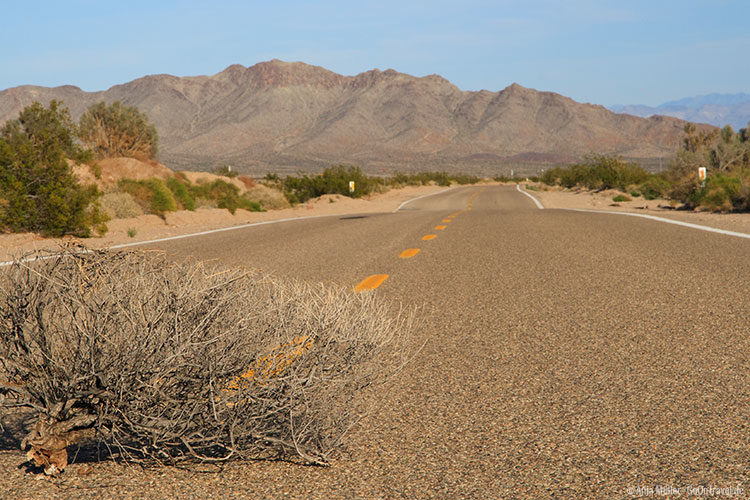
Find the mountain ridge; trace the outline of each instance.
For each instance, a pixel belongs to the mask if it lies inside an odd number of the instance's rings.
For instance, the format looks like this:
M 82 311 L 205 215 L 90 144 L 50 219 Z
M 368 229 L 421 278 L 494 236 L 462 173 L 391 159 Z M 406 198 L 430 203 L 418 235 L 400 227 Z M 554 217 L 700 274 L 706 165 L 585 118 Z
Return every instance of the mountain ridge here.
M 161 147 L 160 160 L 174 168 L 200 170 L 228 163 L 247 172 L 315 170 L 333 163 L 353 163 L 370 171 L 442 168 L 489 172 L 516 162 L 537 166 L 576 159 L 589 151 L 648 159 L 671 155 L 679 143 L 684 123 L 677 119 L 659 116 L 646 119 L 612 112 L 600 105 L 582 104 L 554 92 L 538 91 L 514 83 L 499 91 L 464 91 L 439 75 L 413 76 L 390 69 L 373 69 L 349 77 L 306 63 L 271 60 L 246 67 L 236 63 L 211 76 L 148 75 L 98 92 L 86 92 L 72 85 L 51 88 L 23 86 L 0 91 L 0 122 L 15 117 L 22 108 L 35 100 L 46 103 L 51 99 L 64 100 L 75 120 L 94 102 L 119 100 L 146 113 L 159 129 Z
M 736 129 L 747 127 L 750 120 L 750 94 L 745 93 L 727 94 L 712 93 L 703 95 L 688 97 L 663 103 L 657 106 L 636 105 L 613 105 L 608 108 L 617 113 L 625 113 L 640 117 L 648 117 L 659 114 L 689 121 L 700 122 L 719 127 L 729 124 Z

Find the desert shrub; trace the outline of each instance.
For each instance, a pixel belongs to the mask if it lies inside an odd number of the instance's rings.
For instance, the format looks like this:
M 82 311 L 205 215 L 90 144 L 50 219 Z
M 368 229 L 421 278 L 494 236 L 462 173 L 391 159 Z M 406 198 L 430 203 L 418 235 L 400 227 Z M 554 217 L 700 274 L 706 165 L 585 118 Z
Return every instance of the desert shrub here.
M 626 202 L 631 201 L 631 198 L 625 195 L 620 194 L 613 197 L 613 201 L 618 203 L 621 202 Z
M 672 185 L 663 175 L 658 174 L 654 174 L 649 176 L 646 180 L 639 185 L 639 191 L 646 200 L 653 200 L 659 198 L 664 198 L 671 189 Z
M 394 315 L 370 293 L 360 294 L 326 287 L 272 279 L 253 273 L 169 262 L 162 254 L 68 250 L 31 261 L 19 260 L 0 270 L 0 403 L 10 408 L 29 407 L 37 413 L 37 422 L 22 444 L 38 462 L 51 461 L 50 473 L 66 466 L 65 446 L 92 439 L 126 461 L 154 460 L 171 463 L 187 460 L 222 461 L 237 458 L 302 458 L 312 463 L 325 464 L 361 408 L 354 398 L 365 387 L 385 380 L 402 366 L 408 349 L 407 317 Z
M 339 194 L 355 198 L 371 193 L 377 183 L 377 179 L 366 176 L 359 167 L 339 165 L 327 168 L 319 175 L 300 174 L 296 176 L 288 176 L 282 179 L 274 174 L 268 174 L 265 179 L 267 184 L 278 186 L 284 193 L 291 204 L 302 203 L 325 194 Z M 349 192 L 349 184 L 352 180 L 355 184 L 355 192 Z
M 726 174 L 715 173 L 707 178 L 705 187 L 699 187 L 693 194 L 690 199 L 691 204 L 705 208 L 712 211 L 717 211 L 726 212 L 736 210 L 745 210 L 748 208 L 747 185 L 750 184 L 750 176 L 743 178 L 740 173 L 730 172 Z
M 461 185 L 476 184 L 482 180 L 480 178 L 474 175 L 464 174 L 455 174 L 450 176 L 450 181 Z
M 75 126 L 72 122 L 68 110 L 54 99 L 47 108 L 36 102 L 22 110 L 17 119 L 8 121 L 0 130 L 0 231 L 7 230 L 15 232 L 32 231 L 51 236 L 60 236 L 68 234 L 84 237 L 90 236 L 92 227 L 100 233 L 106 232 L 106 217 L 101 213 L 98 202 L 99 193 L 96 186 L 80 186 L 66 160 L 86 161 L 88 154 L 75 144 Z
M 268 186 L 261 184 L 260 184 L 248 189 L 248 191 L 244 195 L 253 200 L 257 200 L 263 209 L 281 209 L 290 207 L 290 204 L 288 200 L 281 190 L 272 186 Z
M 162 179 L 154 178 L 143 180 L 135 180 L 126 178 L 118 180 L 118 188 L 122 191 L 131 195 L 142 208 L 145 212 L 162 216 L 167 212 L 172 212 L 177 210 L 177 203 L 172 193 Z
M 130 194 L 138 204 L 142 207 L 144 212 L 163 216 L 166 212 L 177 211 L 177 204 L 171 192 L 162 179 L 154 178 L 143 180 L 121 179 L 118 183 L 118 188 L 124 192 Z
M 636 164 L 627 162 L 621 158 L 615 156 L 597 155 L 587 155 L 582 162 L 565 167 L 557 167 L 544 171 L 538 179 L 548 185 L 560 185 L 566 188 L 583 187 L 593 190 L 615 189 L 626 190 L 628 186 L 640 184 L 648 179 L 649 175 L 642 167 Z
M 262 211 L 260 204 L 256 201 L 252 200 L 245 196 L 240 195 L 240 191 L 238 187 L 233 184 L 220 179 L 217 179 L 211 182 L 201 183 L 190 186 L 189 190 L 192 196 L 196 199 L 213 200 L 218 208 L 224 208 L 234 214 L 238 208 L 244 209 L 250 211 Z
M 111 219 L 118 219 L 135 217 L 143 215 L 144 211 L 141 207 L 129 193 L 123 192 L 111 192 L 102 195 L 100 201 L 103 212 Z
M 190 190 L 190 183 L 179 179 L 175 177 L 168 179 L 166 183 L 167 186 L 172 193 L 175 199 L 179 203 L 180 208 L 191 211 L 195 210 L 195 200 Z
M 125 106 L 120 101 L 116 101 L 110 105 L 102 102 L 93 105 L 81 116 L 79 128 L 79 137 L 84 145 L 91 149 L 97 158 L 118 157 L 123 156 L 144 160 L 156 158 L 158 146 L 158 136 L 155 126 L 149 122 L 148 117 L 135 107 Z
M 684 132 L 682 149 L 673 158 L 667 175 L 673 184 L 669 192 L 670 197 L 683 203 L 689 208 L 701 207 L 715 211 L 750 210 L 750 144 L 746 128 L 735 133 L 731 126 L 726 126 L 719 131 L 715 130 L 698 132 L 695 124 L 686 124 Z M 698 181 L 697 169 L 705 166 L 707 173 L 705 185 Z
M 516 176 L 501 175 L 493 176 L 493 180 L 497 182 L 510 182 L 517 183 L 522 182 L 523 178 Z M 538 181 L 546 183 L 542 177 Z M 548 183 L 551 185 L 555 183 Z

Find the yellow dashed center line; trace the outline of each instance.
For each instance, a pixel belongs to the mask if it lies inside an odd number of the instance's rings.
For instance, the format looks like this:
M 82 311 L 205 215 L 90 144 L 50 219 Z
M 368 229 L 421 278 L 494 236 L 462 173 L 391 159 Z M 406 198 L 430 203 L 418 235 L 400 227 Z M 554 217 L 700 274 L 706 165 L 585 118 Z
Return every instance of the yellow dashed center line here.
M 368 290 L 374 290 L 384 283 L 389 276 L 388 274 L 377 274 L 367 277 L 353 289 L 357 292 Z M 443 224 L 451 223 L 453 219 L 463 212 L 472 210 L 474 198 L 478 195 L 480 191 L 475 191 L 470 197 L 468 201 L 467 208 L 456 212 L 445 217 L 442 221 Z M 404 250 L 398 257 L 405 259 L 413 257 L 419 253 L 420 249 L 413 248 Z M 437 235 L 433 234 L 427 234 L 422 237 L 423 242 L 435 239 Z M 446 229 L 447 225 L 438 225 L 433 228 L 436 230 L 442 230 Z
M 390 276 L 387 274 L 375 274 L 377 275 L 372 275 L 366 278 L 359 284 L 355 287 L 355 291 L 359 292 L 367 290 L 372 290 L 377 288 Z
M 416 249 L 412 248 L 413 249 L 408 249 L 403 251 L 399 256 L 401 258 L 410 258 L 414 256 L 420 252 L 420 249 Z

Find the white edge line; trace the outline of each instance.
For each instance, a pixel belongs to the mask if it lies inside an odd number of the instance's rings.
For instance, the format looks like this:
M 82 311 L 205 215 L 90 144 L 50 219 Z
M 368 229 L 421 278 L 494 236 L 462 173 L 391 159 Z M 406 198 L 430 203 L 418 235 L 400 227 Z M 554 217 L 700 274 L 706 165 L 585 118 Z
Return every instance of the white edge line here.
M 396 209 L 391 212 L 396 213 L 397 212 L 406 205 L 410 203 L 419 199 L 427 197 L 436 195 L 442 193 L 444 193 L 450 190 L 456 189 L 459 186 L 455 186 L 432 193 L 430 193 L 413 198 L 403 202 Z
M 516 185 L 518 191 L 532 199 L 536 205 L 539 209 L 544 209 L 544 207 L 538 199 L 529 193 L 525 190 L 520 189 L 520 183 Z
M 748 239 L 750 239 L 750 234 L 721 229 L 665 218 L 651 215 L 626 212 L 569 208 L 564 208 L 563 210 L 591 213 L 637 217 L 653 220 L 665 223 L 677 225 L 694 229 Z
M 258 226 L 291 221 L 340 216 L 344 216 L 349 214 L 332 214 L 328 215 L 308 216 L 297 217 L 243 224 L 239 225 L 221 228 L 199 232 L 173 236 L 169 237 L 135 242 L 109 246 L 108 249 L 117 249 L 160 242 L 169 241 L 193 237 L 241 229 Z
M 104 247 L 106 249 L 119 249 L 161 242 L 170 241 L 199 236 L 253 227 L 278 223 L 301 220 L 351 215 L 350 214 L 336 214 L 312 216 L 306 216 L 280 219 L 276 220 L 251 223 L 187 234 L 179 235 L 163 238 L 121 244 Z M 413 198 L 402 203 L 393 213 L 397 212 L 405 205 L 418 199 L 442 193 L 455 188 L 453 187 Z M 21 262 L 27 262 L 35 260 L 45 260 L 56 257 L 55 255 L 40 257 L 31 257 L 21 260 Z M 4 267 L 12 265 L 15 261 L 0 262 L 0 267 Z M 84 254 L 87 250 L 82 251 Z
M 720 229 L 666 218 L 651 215 L 626 212 L 601 210 L 566 208 L 561 208 L 561 210 L 612 215 L 619 215 L 643 218 L 656 221 L 690 228 L 710 232 L 748 239 L 750 239 L 750 234 L 727 230 Z M 519 183 L 516 190 L 530 197 L 537 205 L 540 209 L 544 208 L 540 202 L 532 195 L 526 191 L 521 189 Z
M 346 214 L 336 214 L 312 216 L 303 216 L 251 223 L 187 234 L 149 240 L 139 241 L 128 243 L 109 246 L 103 249 L 119 249 L 161 242 L 170 241 L 223 232 L 264 225 L 301 220 L 351 215 Z M 397 212 L 405 205 L 418 199 L 443 193 L 456 187 L 451 187 L 434 193 L 430 193 L 410 199 L 402 203 L 393 213 Z M 41 257 L 31 257 L 21 260 L 21 262 L 27 262 L 35 260 L 45 260 L 57 257 L 54 255 Z M 0 262 L 0 267 L 4 267 L 12 265 L 15 261 L 8 261 L 4 262 Z M 83 254 L 89 250 L 82 250 Z
M 173 236 L 164 238 L 140 241 L 103 247 L 102 250 L 111 249 L 118 249 L 161 242 L 181 239 L 234 230 L 257 226 L 266 225 L 277 223 L 308 219 L 312 219 L 341 216 L 345 216 L 350 214 L 331 214 L 329 215 L 307 216 L 289 218 L 238 225 L 199 232 Z M 35 260 L 45 260 L 58 257 L 55 255 L 39 257 L 31 257 L 21 260 L 21 262 L 27 262 Z M 5 267 L 13 264 L 16 261 L 8 261 L 4 262 L 0 262 L 0 267 Z M 80 252 L 86 253 L 92 250 L 87 249 Z

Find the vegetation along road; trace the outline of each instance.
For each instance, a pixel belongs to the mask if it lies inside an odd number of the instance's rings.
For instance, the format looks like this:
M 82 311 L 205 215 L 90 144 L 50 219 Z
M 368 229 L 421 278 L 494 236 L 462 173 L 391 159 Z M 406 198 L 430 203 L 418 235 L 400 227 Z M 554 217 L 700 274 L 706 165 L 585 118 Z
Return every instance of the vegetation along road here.
M 189 494 L 202 486 L 249 496 L 349 497 L 393 497 L 628 498 L 652 488 L 738 488 L 748 494 L 750 478 L 750 240 L 637 218 L 537 208 L 532 200 L 508 186 L 459 187 L 412 202 L 395 213 L 329 217 L 267 225 L 148 245 L 179 257 L 191 256 L 312 281 L 334 282 L 345 287 L 371 287 L 391 302 L 420 306 L 414 332 L 425 347 L 388 390 L 376 395 L 383 403 L 348 435 L 344 454 L 327 469 L 266 462 L 228 465 L 221 475 L 192 475 L 185 471 L 172 478 L 174 491 Z

